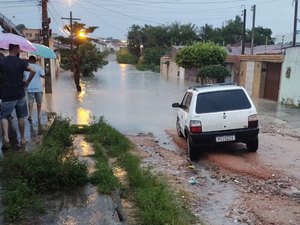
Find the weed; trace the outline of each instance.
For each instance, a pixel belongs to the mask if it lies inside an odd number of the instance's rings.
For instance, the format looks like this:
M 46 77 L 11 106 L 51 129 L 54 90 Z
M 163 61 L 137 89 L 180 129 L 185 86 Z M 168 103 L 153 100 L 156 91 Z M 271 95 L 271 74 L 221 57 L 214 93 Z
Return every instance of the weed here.
M 96 151 L 97 170 L 92 177 L 93 182 L 99 184 L 99 187 L 106 187 L 102 191 L 110 190 L 111 191 L 116 188 L 115 178 L 109 167 L 107 157 L 113 157 L 118 159 L 118 163 L 126 170 L 129 185 L 125 190 L 129 198 L 133 200 L 136 207 L 136 219 L 140 225 L 166 225 L 184 225 L 196 223 L 196 218 L 184 206 L 179 197 L 170 190 L 165 180 L 157 176 L 152 174 L 150 170 L 141 168 L 139 158 L 129 153 L 132 145 L 128 139 L 106 123 L 101 117 L 100 119 L 90 126 L 86 128 L 87 139 L 94 143 L 95 153 Z
M 27 210 L 39 205 L 36 195 L 61 190 L 70 190 L 77 186 L 81 186 L 87 183 L 88 179 L 87 165 L 79 161 L 72 153 L 70 148 L 66 148 L 72 145 L 71 131 L 68 120 L 57 117 L 50 128 L 43 136 L 43 144 L 32 152 L 27 152 L 6 154 L 0 163 L 2 171 L 1 176 L 2 183 L 8 188 L 4 190 L 4 217 L 9 221 L 17 221 L 30 214 L 32 210 Z
M 95 153 L 95 157 L 97 162 L 96 165 L 96 171 L 92 174 L 91 179 L 90 177 L 92 183 L 98 185 L 98 188 L 99 192 L 109 194 L 113 192 L 115 190 L 120 186 L 120 184 L 118 180 L 114 175 L 112 170 L 109 165 L 107 156 L 106 155 L 104 147 L 99 144 L 100 143 L 95 143 L 94 145 Z

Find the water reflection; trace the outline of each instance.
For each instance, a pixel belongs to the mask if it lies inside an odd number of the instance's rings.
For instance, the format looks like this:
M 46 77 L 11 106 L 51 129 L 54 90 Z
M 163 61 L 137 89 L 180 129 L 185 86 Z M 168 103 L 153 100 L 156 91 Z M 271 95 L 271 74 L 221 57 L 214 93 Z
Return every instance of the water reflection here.
M 77 118 L 76 123 L 82 125 L 86 125 L 90 124 L 92 118 L 91 111 L 80 107 L 80 108 L 77 109 Z

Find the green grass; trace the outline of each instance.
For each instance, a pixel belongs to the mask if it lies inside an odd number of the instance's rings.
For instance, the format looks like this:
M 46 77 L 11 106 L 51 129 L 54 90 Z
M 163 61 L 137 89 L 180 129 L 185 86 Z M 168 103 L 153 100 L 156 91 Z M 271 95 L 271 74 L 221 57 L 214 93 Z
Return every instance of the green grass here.
M 139 158 L 129 152 L 133 147 L 132 143 L 123 135 L 108 124 L 103 118 L 95 119 L 93 124 L 86 126 L 71 126 L 69 121 L 58 116 L 53 122 L 52 126 L 44 133 L 42 145 L 38 148 L 31 152 L 16 153 L 7 155 L 0 161 L 1 183 L 4 190 L 2 201 L 4 208 L 3 216 L 6 222 L 32 221 L 43 210 L 42 195 L 54 192 L 74 189 L 74 187 L 85 185 L 89 181 L 98 187 L 99 192 L 109 194 L 118 189 L 123 189 L 122 195 L 130 200 L 133 204 L 135 208 L 135 220 L 137 225 L 190 225 L 198 222 L 195 217 L 184 205 L 181 199 L 168 185 L 166 181 L 162 176 L 154 175 L 148 168 L 141 168 L 141 163 Z M 96 160 L 95 170 L 89 178 L 88 176 L 87 165 L 79 161 L 73 154 L 71 146 L 73 141 L 72 136 L 75 132 L 86 136 L 87 140 L 93 143 L 95 153 L 92 157 Z M 115 166 L 123 168 L 126 172 L 128 182 L 122 183 L 114 175 L 113 170 Z
M 43 137 L 43 141 L 41 146 L 31 152 L 19 152 L 8 154 L 0 161 L 0 166 L 3 172 L 1 174 L 1 184 L 5 187 L 3 200 L 4 210 L 3 214 L 6 221 L 19 221 L 31 214 L 39 211 L 32 210 L 35 205 L 39 205 L 37 196 L 57 191 L 70 190 L 75 187 L 85 185 L 88 181 L 87 164 L 79 162 L 78 158 L 73 155 L 70 147 L 72 143 L 71 133 L 69 127 L 69 121 L 60 117 L 57 117 L 50 128 L 46 131 Z
M 131 143 L 127 138 L 105 122 L 102 117 L 90 126 L 85 128 L 85 133 L 87 136 L 88 141 L 94 143 L 96 153 L 97 165 L 97 170 L 94 175 L 94 178 L 99 187 L 106 187 L 105 190 L 113 191 L 115 189 L 120 187 L 115 181 L 111 166 L 107 163 L 109 157 L 117 158 L 117 162 L 127 173 L 127 177 L 129 185 L 126 187 L 122 187 L 128 198 L 132 200 L 136 208 L 136 212 L 135 217 L 138 225 L 190 225 L 199 222 L 184 205 L 179 196 L 174 193 L 168 186 L 166 181 L 161 177 L 152 174 L 150 170 L 141 168 L 139 158 L 130 153 L 130 149 L 133 147 Z M 110 185 L 111 189 L 106 186 Z

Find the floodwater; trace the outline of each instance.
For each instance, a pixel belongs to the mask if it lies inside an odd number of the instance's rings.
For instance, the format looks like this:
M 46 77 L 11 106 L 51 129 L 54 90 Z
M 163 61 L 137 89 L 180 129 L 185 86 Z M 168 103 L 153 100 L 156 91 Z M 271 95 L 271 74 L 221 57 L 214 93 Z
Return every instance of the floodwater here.
M 44 106 L 45 110 L 59 113 L 63 116 L 71 118 L 74 123 L 81 124 L 86 124 L 90 122 L 93 117 L 97 117 L 104 116 L 107 122 L 124 134 L 152 133 L 159 139 L 166 138 L 165 129 L 175 128 L 176 110 L 171 107 L 171 103 L 180 102 L 189 83 L 178 79 L 170 79 L 157 73 L 146 71 L 145 72 L 137 71 L 134 66 L 122 64 L 117 64 L 113 56 L 109 56 L 109 64 L 97 72 L 94 77 L 83 78 L 81 84 L 83 91 L 77 94 L 72 76 L 69 71 L 62 73 L 52 81 L 53 93 L 45 96 Z
M 107 122 L 124 134 L 151 133 L 158 139 L 167 138 L 165 134 L 165 130 L 175 128 L 176 110 L 170 106 L 175 102 L 180 102 L 186 89 L 190 86 L 195 84 L 174 78 L 169 78 L 153 72 L 145 71 L 137 71 L 133 65 L 119 64 L 116 62 L 115 57 L 111 55 L 108 59 L 110 63 L 96 73 L 94 77 L 82 78 L 81 84 L 83 92 L 77 93 L 71 72 L 63 72 L 58 76 L 53 78 L 52 85 L 53 93 L 45 95 L 44 107 L 46 111 L 52 111 L 69 118 L 75 123 L 80 124 L 86 124 L 90 122 L 93 117 L 97 117 L 104 116 Z M 299 109 L 293 109 L 274 102 L 262 99 L 254 100 L 259 114 L 267 115 L 281 119 L 290 123 L 295 127 L 300 128 Z

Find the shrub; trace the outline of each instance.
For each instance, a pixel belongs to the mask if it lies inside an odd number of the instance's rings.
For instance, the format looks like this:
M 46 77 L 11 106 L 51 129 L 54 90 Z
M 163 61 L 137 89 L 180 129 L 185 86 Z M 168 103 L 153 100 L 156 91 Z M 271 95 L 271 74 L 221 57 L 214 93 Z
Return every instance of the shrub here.
M 204 67 L 199 71 L 199 77 L 203 79 L 203 78 L 207 78 L 219 80 L 224 80 L 224 78 L 228 77 L 232 76 L 231 75 L 228 69 L 225 67 L 221 65 L 212 65 Z
M 117 57 L 117 62 L 120 63 L 126 64 L 130 64 L 134 65 L 137 64 L 138 60 L 138 58 L 130 54 L 127 50 L 128 49 L 120 49 L 120 51 L 118 51 L 116 55 Z

